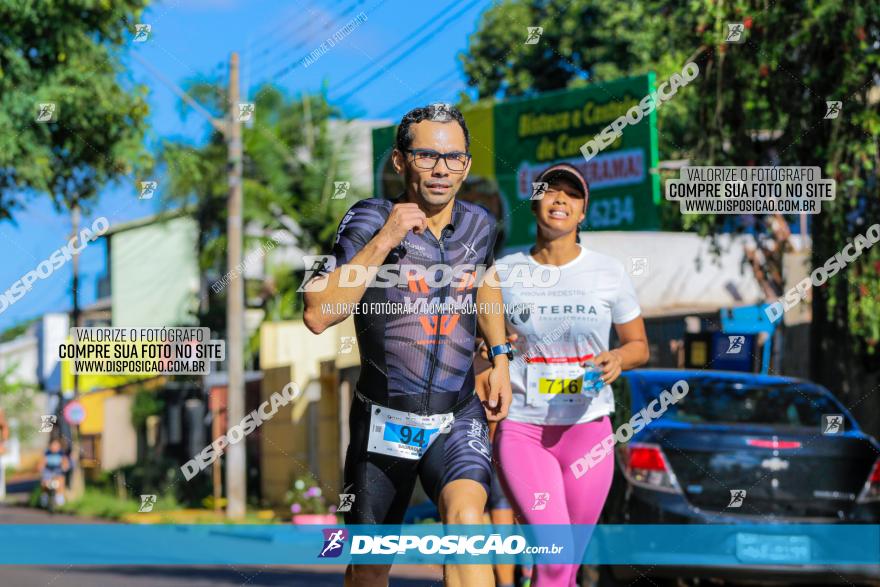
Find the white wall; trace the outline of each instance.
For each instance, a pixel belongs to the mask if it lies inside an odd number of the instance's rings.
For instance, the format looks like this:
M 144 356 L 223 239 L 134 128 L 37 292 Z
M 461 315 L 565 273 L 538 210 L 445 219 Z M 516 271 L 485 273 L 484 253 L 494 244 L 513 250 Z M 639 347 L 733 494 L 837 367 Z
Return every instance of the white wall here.
M 65 342 L 69 333 L 69 316 L 65 313 L 50 313 L 44 315 L 39 323 L 37 333 L 40 345 L 40 358 L 38 376 L 42 388 L 51 393 L 57 393 L 61 388 L 61 367 L 58 354 L 59 346 Z
M 330 130 L 333 138 L 338 144 L 347 141 L 347 146 L 344 150 L 341 160 L 346 171 L 345 177 L 340 177 L 337 181 L 350 181 L 353 188 L 358 188 L 372 194 L 373 180 L 372 128 L 386 127 L 394 122 L 388 120 L 360 120 L 348 121 L 330 120 Z
M 137 439 L 136 432 L 131 422 L 131 406 L 133 399 L 133 395 L 115 395 L 104 399 L 104 429 L 102 435 L 100 462 L 102 470 L 109 471 L 125 465 L 134 464 L 137 460 Z
M 0 467 L 12 466 L 17 467 L 22 464 L 22 456 L 31 455 L 31 462 L 36 452 L 41 454 L 47 445 L 49 434 L 39 432 L 40 415 L 49 413 L 46 394 L 37 393 L 32 397 L 33 408 L 29 414 L 21 414 L 21 417 L 27 419 L 31 425 L 29 434 L 22 434 L 20 421 L 6 415 L 11 430 L 10 439 L 5 443 L 6 453 L 0 456 Z
M 180 326 L 193 323 L 194 318 L 191 313 L 197 307 L 200 281 L 196 247 L 198 226 L 190 217 L 179 217 L 165 221 L 146 224 L 112 233 L 110 249 L 112 314 L 113 327 L 140 327 Z
M 0 343 L 0 372 L 12 368 L 13 370 L 10 377 L 13 381 L 35 385 L 39 384 L 38 375 L 39 351 L 38 337 L 30 329 L 26 334 L 6 343 Z
M 581 244 L 587 249 L 609 256 L 621 262 L 633 283 L 645 318 L 692 313 L 711 312 L 726 308 L 758 304 L 764 301 L 764 294 L 750 266 L 742 264 L 744 246 L 754 241 L 748 236 L 719 235 L 720 256 L 716 257 L 710 252 L 710 240 L 696 234 L 652 231 L 586 231 L 580 233 Z M 634 275 L 634 262 L 636 258 L 647 259 L 647 270 Z M 505 253 L 515 250 L 528 250 L 528 246 L 508 248 Z

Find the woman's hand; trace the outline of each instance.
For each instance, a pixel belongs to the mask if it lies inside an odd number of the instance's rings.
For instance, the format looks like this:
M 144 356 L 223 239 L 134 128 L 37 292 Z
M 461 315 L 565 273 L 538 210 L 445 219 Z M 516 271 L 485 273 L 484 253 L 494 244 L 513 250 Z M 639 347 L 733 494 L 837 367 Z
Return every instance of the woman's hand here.
M 617 380 L 622 372 L 622 360 L 619 351 L 614 350 L 603 352 L 589 361 L 593 363 L 601 369 L 601 379 L 604 385 L 610 384 Z M 586 366 L 587 362 L 581 365 Z

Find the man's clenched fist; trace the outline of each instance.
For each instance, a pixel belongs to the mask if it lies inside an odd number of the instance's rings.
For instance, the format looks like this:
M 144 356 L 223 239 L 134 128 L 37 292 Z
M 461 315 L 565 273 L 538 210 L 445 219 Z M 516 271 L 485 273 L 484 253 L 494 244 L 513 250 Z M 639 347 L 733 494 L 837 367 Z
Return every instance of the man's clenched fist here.
M 399 203 L 394 205 L 390 214 L 379 234 L 385 238 L 392 248 L 400 244 L 410 230 L 420 234 L 427 230 L 427 220 L 426 216 L 416 203 Z

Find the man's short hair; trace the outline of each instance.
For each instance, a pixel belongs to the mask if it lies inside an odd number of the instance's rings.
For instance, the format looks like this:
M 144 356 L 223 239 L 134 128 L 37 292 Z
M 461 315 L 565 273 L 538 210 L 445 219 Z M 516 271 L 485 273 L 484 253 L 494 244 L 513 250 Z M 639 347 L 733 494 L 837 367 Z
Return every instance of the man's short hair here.
M 466 151 L 469 151 L 470 140 L 467 126 L 463 116 L 460 111 L 450 104 L 440 103 L 430 104 L 430 105 L 413 109 L 404 115 L 398 127 L 395 146 L 399 151 L 404 152 L 412 146 L 413 138 L 410 125 L 426 120 L 441 122 L 458 122 L 464 134 Z

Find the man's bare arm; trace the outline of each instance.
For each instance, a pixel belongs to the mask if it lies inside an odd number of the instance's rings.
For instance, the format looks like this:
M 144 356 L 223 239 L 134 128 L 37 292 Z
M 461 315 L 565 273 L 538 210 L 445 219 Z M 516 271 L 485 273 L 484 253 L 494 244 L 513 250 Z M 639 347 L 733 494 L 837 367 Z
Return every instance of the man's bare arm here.
M 506 343 L 506 336 L 502 293 L 495 274 L 495 269 L 491 268 L 477 290 L 477 317 L 480 330 L 488 348 Z M 509 359 L 505 353 L 492 358 L 492 368 L 487 378 L 488 385 L 483 390 L 487 397 L 482 397 L 489 421 L 499 421 L 506 416 L 512 400 L 512 393 L 509 376 Z
M 352 307 L 360 301 L 368 285 L 366 281 L 343 287 L 339 285 L 342 267 L 337 267 L 331 274 L 312 279 L 304 292 L 305 309 L 304 321 L 308 329 L 317 335 L 329 327 L 345 320 L 351 313 Z M 351 259 L 349 265 L 360 266 L 368 269 L 379 266 L 388 255 L 394 246 L 379 233 L 364 248 Z
M 353 285 L 340 286 L 340 279 L 343 266 L 337 268 L 330 274 L 312 279 L 305 288 L 304 299 L 305 304 L 304 321 L 308 329 L 317 335 L 329 327 L 345 320 L 352 312 L 353 306 L 361 300 L 368 284 L 369 280 Z M 427 218 L 416 203 L 402 203 L 395 205 L 381 230 L 346 264 L 364 267 L 368 272 L 380 265 L 394 248 L 400 244 L 410 230 L 420 233 L 427 229 Z
M 479 287 L 476 296 L 478 312 L 477 316 L 479 329 L 488 347 L 506 343 L 506 335 L 503 308 L 503 296 L 495 274 L 495 268 L 490 268 Z

